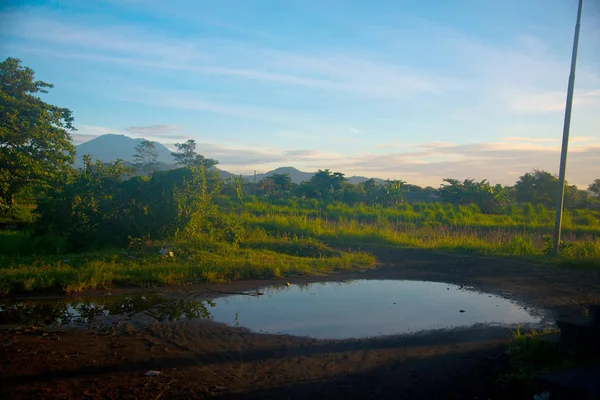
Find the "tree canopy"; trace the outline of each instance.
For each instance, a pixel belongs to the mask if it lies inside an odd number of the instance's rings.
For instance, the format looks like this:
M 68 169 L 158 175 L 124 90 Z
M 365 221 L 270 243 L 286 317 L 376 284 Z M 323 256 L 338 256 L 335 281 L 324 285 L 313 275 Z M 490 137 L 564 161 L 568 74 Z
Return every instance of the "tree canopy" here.
M 37 187 L 47 187 L 58 172 L 67 167 L 73 162 L 75 151 L 69 131 L 75 131 L 71 110 L 46 103 L 36 96 L 37 93 L 47 93 L 49 88 L 54 88 L 52 84 L 34 79 L 34 71 L 30 68 L 21 65 L 21 60 L 14 58 L 8 58 L 0 64 L 0 209 L 11 208 L 15 194 L 26 188 Z
M 519 178 L 515 185 L 515 196 L 517 201 L 524 202 L 528 202 L 534 204 L 542 204 L 547 207 L 552 207 L 555 205 L 558 192 L 558 177 L 546 171 L 540 170 L 535 170 L 531 173 L 527 173 Z M 586 201 L 587 195 L 583 190 L 578 190 L 576 186 L 571 186 L 565 183 L 565 189 L 564 193 L 566 206 L 573 206 Z
M 595 179 L 593 183 L 588 186 L 588 190 L 596 196 L 600 196 L 600 179 Z
M 145 139 L 141 139 L 143 140 L 137 145 L 135 149 L 135 153 L 133 157 L 135 166 L 137 170 L 143 174 L 148 175 L 155 171 L 158 163 L 158 155 L 155 149 L 156 148 L 155 143 Z
M 202 155 L 197 153 L 195 149 L 196 148 L 196 144 L 195 140 L 189 140 L 184 143 L 176 143 L 175 145 L 178 151 L 170 153 L 175 160 L 177 165 L 188 167 L 197 167 L 202 166 L 207 169 L 217 165 L 218 161 L 210 158 L 206 158 Z

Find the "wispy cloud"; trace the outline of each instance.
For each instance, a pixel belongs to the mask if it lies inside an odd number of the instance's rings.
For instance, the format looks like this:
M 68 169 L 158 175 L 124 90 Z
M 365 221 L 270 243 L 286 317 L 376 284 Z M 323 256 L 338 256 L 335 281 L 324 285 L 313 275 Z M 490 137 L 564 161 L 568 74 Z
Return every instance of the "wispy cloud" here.
M 247 172 L 290 164 L 309 169 L 330 168 L 353 174 L 403 178 L 411 175 L 418 183 L 437 182 L 447 176 L 495 179 L 504 183 L 535 167 L 556 170 L 569 59 L 570 46 L 557 47 L 552 38 L 530 33 L 536 30 L 527 26 L 494 40 L 426 19 L 406 23 L 406 15 L 394 15 L 392 29 L 378 26 L 379 19 L 352 18 L 352 26 L 340 26 L 363 40 L 304 42 L 291 36 L 280 38 L 257 23 L 255 29 L 217 18 L 212 21 L 224 29 L 215 31 L 206 28 L 213 18 L 205 15 L 201 28 L 190 22 L 196 17 L 185 7 L 143 2 L 148 7 L 181 19 L 189 24 L 182 30 L 146 25 L 141 20 L 123 23 L 109 14 L 60 13 L 30 6 L 26 11 L 2 13 L 0 18 L 12 24 L 0 27 L 1 48 L 38 58 L 39 65 L 66 65 L 113 80 L 109 89 L 93 81 L 73 89 L 73 93 L 96 95 L 138 113 L 105 114 L 106 125 L 122 127 L 118 129 L 82 125 L 74 137 L 80 141 L 106 133 L 124 133 L 166 141 L 200 137 L 200 131 L 211 130 L 218 143 L 205 138 L 198 141 L 200 151 L 218 160 L 233 172 Z M 588 181 L 600 174 L 599 141 L 600 77 L 594 63 L 598 57 L 584 52 L 578 71 L 568 173 L 579 181 Z M 139 7 L 141 2 L 127 3 L 113 1 L 120 7 Z M 235 145 L 226 142 L 226 136 L 236 136 Z M 160 120 L 172 123 L 155 125 L 157 112 Z M 269 41 L 254 40 L 271 35 Z
M 557 142 L 559 138 L 548 138 L 526 137 L 518 137 L 513 136 L 509 137 L 505 137 L 500 139 L 501 141 L 506 142 Z
M 159 36 L 153 32 L 129 26 L 114 26 L 92 27 L 83 22 L 62 21 L 59 16 L 34 16 L 18 13 L 3 13 L 3 18 L 20 21 L 20 28 L 10 34 L 31 42 L 50 43 L 64 47 L 58 55 L 63 57 L 98 60 L 102 62 L 156 69 L 179 70 L 212 75 L 230 76 L 262 81 L 327 90 L 360 94 L 375 97 L 394 98 L 405 97 L 413 93 L 438 93 L 451 87 L 456 88 L 461 87 L 458 83 L 437 75 L 427 74 L 401 64 L 376 62 L 359 55 L 336 54 L 331 52 L 302 53 L 276 50 L 251 46 L 247 44 L 225 40 L 190 38 L 184 41 L 167 35 Z
M 489 179 L 496 183 L 513 184 L 518 176 L 537 168 L 543 169 L 553 172 L 557 169 L 559 148 L 553 144 L 538 144 L 520 141 L 487 143 L 483 142 L 464 145 L 448 143 L 421 143 L 397 152 L 344 154 L 337 152 L 328 152 L 320 150 L 286 150 L 278 148 L 264 149 L 237 153 L 226 146 L 219 147 L 220 154 L 227 155 L 221 164 L 225 169 L 230 168 L 237 173 L 248 173 L 257 168 L 265 171 L 283 165 L 291 165 L 310 171 L 320 168 L 328 168 L 351 175 L 362 175 L 379 177 L 405 179 L 410 176 L 413 182 L 438 186 L 443 178 L 450 177 L 461 179 Z M 572 183 L 585 184 L 594 180 L 600 172 L 600 140 L 596 140 L 582 145 L 572 146 L 567 177 Z

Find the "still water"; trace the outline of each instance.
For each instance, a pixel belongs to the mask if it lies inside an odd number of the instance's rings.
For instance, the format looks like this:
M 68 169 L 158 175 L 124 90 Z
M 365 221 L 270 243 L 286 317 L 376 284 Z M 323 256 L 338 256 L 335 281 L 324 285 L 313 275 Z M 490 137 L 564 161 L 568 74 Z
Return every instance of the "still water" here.
M 277 290 L 266 289 L 263 296 L 256 297 L 242 296 L 233 296 L 214 300 L 216 306 L 210 311 L 214 320 L 231 324 L 238 313 L 236 323 L 252 330 L 270 333 L 279 333 L 320 338 L 348 338 L 411 333 L 435 329 L 465 327 L 480 324 L 515 326 L 525 326 L 539 324 L 542 318 L 532 314 L 521 306 L 505 298 L 462 288 L 458 286 L 434 282 L 383 280 L 358 280 L 344 283 L 330 282 L 306 286 L 296 285 Z
M 24 324 L 29 325 L 67 325 L 88 324 L 108 316 L 120 316 L 126 319 L 137 319 L 141 316 L 155 320 L 209 319 L 231 325 L 241 326 L 257 332 L 326 338 L 353 338 L 412 333 L 437 329 L 468 327 L 477 324 L 513 327 L 539 325 L 542 321 L 541 314 L 525 308 L 509 299 L 443 283 L 415 281 L 377 280 L 357 280 L 344 282 L 332 282 L 262 288 L 259 296 L 237 295 L 202 301 L 166 298 L 156 293 L 140 293 L 132 295 L 82 299 L 6 300 L 0 303 L 0 325 Z

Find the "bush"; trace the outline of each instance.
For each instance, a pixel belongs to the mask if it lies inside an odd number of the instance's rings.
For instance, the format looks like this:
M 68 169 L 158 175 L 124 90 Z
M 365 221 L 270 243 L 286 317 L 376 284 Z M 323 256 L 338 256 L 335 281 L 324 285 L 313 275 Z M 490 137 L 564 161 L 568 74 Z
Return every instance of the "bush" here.
M 511 237 L 509 241 L 503 244 L 502 248 L 503 252 L 510 254 L 517 255 L 534 255 L 540 253 L 540 252 L 536 247 L 531 236 L 516 235 Z
M 126 169 L 118 162 L 105 165 L 98 161 L 94 164 L 87 160 L 85 171 L 75 173 L 68 179 L 56 184 L 38 206 L 40 217 L 36 225 L 36 236 L 45 238 L 59 236 L 66 240 L 69 251 L 74 251 L 111 246 L 126 246 L 130 237 L 158 239 L 172 237 L 175 233 L 188 229 L 195 230 L 193 225 L 203 218 L 214 220 L 202 222 L 205 233 L 236 244 L 240 236 L 229 222 L 219 221 L 211 198 L 218 188 L 214 180 L 207 177 L 203 169 L 191 169 L 185 168 L 155 173 L 150 177 L 137 177 L 125 180 Z

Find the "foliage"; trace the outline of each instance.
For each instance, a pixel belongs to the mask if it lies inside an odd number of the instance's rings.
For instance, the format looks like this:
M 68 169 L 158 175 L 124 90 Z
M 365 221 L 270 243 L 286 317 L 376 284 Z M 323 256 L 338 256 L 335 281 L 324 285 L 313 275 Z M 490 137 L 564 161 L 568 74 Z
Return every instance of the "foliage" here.
M 275 173 L 269 176 L 268 176 L 263 179 L 258 183 L 260 188 L 265 196 L 273 196 L 284 197 L 290 195 L 297 185 L 293 183 L 293 182 L 289 174 L 277 174 Z
M 370 179 L 358 185 L 350 184 L 342 173 L 321 170 L 297 186 L 288 174 L 272 174 L 256 184 L 234 176 L 223 182 L 216 167 L 218 162 L 196 153 L 195 140 L 180 144 L 172 155 L 182 168 L 155 172 L 158 158 L 154 143 L 144 139 L 136 148 L 135 165 L 142 176 L 135 176 L 119 161 L 106 164 L 83 155 L 83 170 L 72 169 L 73 149 L 68 131 L 73 129 L 71 111 L 44 103 L 34 93 L 45 93 L 52 85 L 34 80 L 33 70 L 21 66 L 19 60 L 9 58 L 0 65 L 0 117 L 0 222 L 34 223 L 32 232 L 2 232 L 0 240 L 0 291 L 25 291 L 50 288 L 77 291 L 119 283 L 150 284 L 179 284 L 191 282 L 281 276 L 286 273 L 332 272 L 341 268 L 373 266 L 374 258 L 363 253 L 338 251 L 335 246 L 396 246 L 483 254 L 546 257 L 554 213 L 552 208 L 556 196 L 557 178 L 543 170 L 523 175 L 514 188 L 490 185 L 488 181 L 446 179 L 439 189 L 417 187 L 400 180 L 385 181 Z M 565 193 L 567 208 L 563 220 L 565 234 L 559 261 L 579 266 L 600 267 L 600 212 L 592 209 L 587 193 L 568 185 Z M 416 198 L 428 199 L 436 192 L 443 201 L 429 204 L 414 202 Z M 159 257 L 158 246 L 168 247 L 177 257 Z M 598 179 L 588 189 L 598 195 Z M 39 196 L 41 187 L 47 192 Z
M 534 205 L 541 204 L 547 207 L 552 207 L 555 205 L 558 192 L 558 177 L 546 171 L 535 170 L 531 173 L 527 173 L 520 177 L 514 186 L 515 190 L 515 196 L 517 201 L 533 203 Z M 565 207 L 572 207 L 585 205 L 589 197 L 585 191 L 578 190 L 576 186 L 571 186 L 565 183 Z
M 128 233 L 127 225 L 128 219 L 127 210 L 120 206 L 119 201 L 123 196 L 123 181 L 127 171 L 125 167 L 119 162 L 104 164 L 98 160 L 94 164 L 89 156 L 84 156 L 84 167 L 81 172 L 74 171 L 58 180 L 48 191 L 47 195 L 39 201 L 38 208 L 39 218 L 36 225 L 36 232 L 38 236 L 59 236 L 64 238 L 72 249 L 95 246 L 105 244 L 114 244 L 124 241 Z
M 595 196 L 600 197 L 600 179 L 595 179 L 593 183 L 588 186 L 588 190 L 594 194 Z
M 208 180 L 203 168 L 190 169 L 186 168 L 155 173 L 150 177 L 137 177 L 130 179 L 125 179 L 127 171 L 120 162 L 105 164 L 98 160 L 94 165 L 89 157 L 84 158 L 85 168 L 79 172 L 74 171 L 71 175 L 55 185 L 45 198 L 41 200 L 38 207 L 39 219 L 36 225 L 36 235 L 41 236 L 57 235 L 66 239 L 70 250 L 87 249 L 106 246 L 118 246 L 126 244 L 129 237 L 160 238 L 168 237 L 180 232 L 207 229 L 203 224 L 214 220 L 216 211 L 211 204 L 211 197 L 219 188 L 210 183 L 216 180 Z
M 308 182 L 303 182 L 299 188 L 304 196 L 315 198 L 330 199 L 334 198 L 335 193 L 341 189 L 343 184 L 346 180 L 343 173 L 337 172 L 332 173 L 329 169 L 321 170 L 319 169 L 311 178 Z
M 475 204 L 485 213 L 499 213 L 503 207 L 507 205 L 509 201 L 507 194 L 504 188 L 500 185 L 491 186 L 487 180 L 477 182 L 471 179 L 468 179 L 461 182 L 455 179 L 445 178 L 444 183 L 439 190 L 439 195 L 445 202 L 462 205 Z
M 20 59 L 8 58 L 0 64 L 0 213 L 13 206 L 13 197 L 21 190 L 32 187 L 45 188 L 57 173 L 73 162 L 74 149 L 69 132 L 75 130 L 72 124 L 73 118 L 69 109 L 59 107 L 46 103 L 34 94 L 45 93 L 54 85 L 41 81 L 34 81 L 34 70 L 22 66 Z
M 358 187 L 362 195 L 360 199 L 366 204 L 371 205 L 378 204 L 387 207 L 396 206 L 404 201 L 403 193 L 409 190 L 405 188 L 406 182 L 398 180 L 388 180 L 382 185 L 377 184 L 376 179 L 370 179 L 358 185 Z
M 158 162 L 158 155 L 156 151 L 156 146 L 154 142 L 145 139 L 141 139 L 143 140 L 136 146 L 135 150 L 135 154 L 133 155 L 134 163 L 136 170 L 144 175 L 149 175 L 156 170 Z
M 99 317 L 110 315 L 128 314 L 144 312 L 158 320 L 169 321 L 184 319 L 211 318 L 207 306 L 214 306 L 213 302 L 209 300 L 202 302 L 183 299 L 167 299 L 159 294 L 146 293 L 137 295 L 115 296 L 106 296 L 94 298 L 79 298 L 24 301 L 18 300 L 3 303 L 3 320 L 7 323 L 18 323 L 36 326 L 54 324 L 92 323 Z
M 549 330 L 527 333 L 523 333 L 519 330 L 513 333 L 514 339 L 510 344 L 508 349 L 509 359 L 509 367 L 507 372 L 503 374 L 502 379 L 503 383 L 511 386 L 522 387 L 530 387 L 535 377 L 542 374 L 554 372 L 559 370 L 573 368 L 576 364 L 576 358 L 573 352 L 550 342 L 544 340 L 544 335 L 555 332 Z
M 0 257 L 0 294 L 51 289 L 72 292 L 109 287 L 114 284 L 130 284 L 142 286 L 173 285 L 201 282 L 218 282 L 242 279 L 265 279 L 293 274 L 329 273 L 346 269 L 350 270 L 374 267 L 374 257 L 358 252 L 345 252 L 329 257 L 297 257 L 267 249 L 238 249 L 226 244 L 214 251 L 208 251 L 203 247 L 204 243 L 189 239 L 184 241 L 168 242 L 157 242 L 142 251 L 117 252 L 112 251 L 71 254 L 67 256 Z M 158 253 L 159 247 L 168 244 L 174 253 L 174 257 L 161 257 Z
M 184 143 L 176 143 L 177 152 L 172 152 L 171 155 L 175 160 L 177 165 L 190 168 L 195 168 L 202 167 L 208 170 L 218 164 L 217 160 L 206 158 L 202 155 L 196 153 L 196 144 L 195 140 L 189 140 Z

